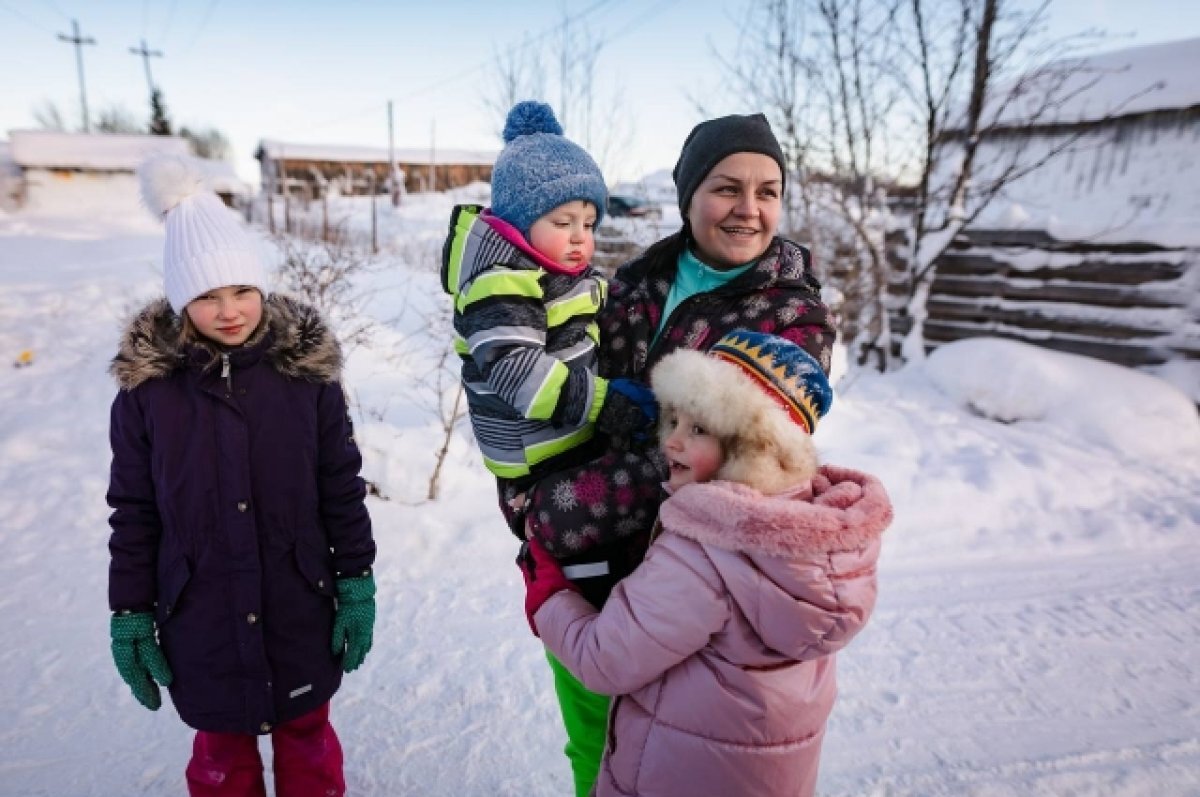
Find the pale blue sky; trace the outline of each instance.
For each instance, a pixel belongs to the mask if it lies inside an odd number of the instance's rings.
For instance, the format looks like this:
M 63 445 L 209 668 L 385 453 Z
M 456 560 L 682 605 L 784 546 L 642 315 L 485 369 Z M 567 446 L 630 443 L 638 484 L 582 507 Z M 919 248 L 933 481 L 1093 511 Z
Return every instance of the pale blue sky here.
M 56 33 L 69 33 L 73 16 L 98 44 L 83 48 L 91 118 L 105 105 L 121 104 L 141 115 L 147 111 L 143 59 L 128 52 L 142 38 L 167 57 L 151 59 L 155 83 L 162 88 L 175 123 L 218 126 L 232 138 L 238 170 L 247 178 L 258 179 L 252 151 L 260 137 L 310 143 L 387 145 L 386 100 L 395 100 L 397 147 L 427 147 L 435 128 L 438 148 L 498 149 L 493 120 L 480 100 L 494 51 L 520 45 L 527 36 L 552 29 L 564 11 L 609 41 L 600 58 L 597 92 L 602 99 L 618 92 L 634 129 L 633 144 L 620 178 L 671 166 L 685 135 L 700 116 L 688 94 L 705 98 L 714 113 L 748 110 L 735 97 L 721 98 L 722 76 L 711 51 L 714 44 L 727 52 L 733 49 L 745 3 L 740 0 L 567 0 L 545 2 L 464 0 L 356 2 L 187 0 L 0 0 L 0 131 L 33 126 L 32 108 L 43 99 L 53 100 L 73 120 L 80 114 L 74 48 L 57 40 Z M 1058 0 L 1051 7 L 1051 23 L 1059 34 L 1095 25 L 1121 35 L 1114 47 L 1200 36 L 1200 2 L 1185 0 Z

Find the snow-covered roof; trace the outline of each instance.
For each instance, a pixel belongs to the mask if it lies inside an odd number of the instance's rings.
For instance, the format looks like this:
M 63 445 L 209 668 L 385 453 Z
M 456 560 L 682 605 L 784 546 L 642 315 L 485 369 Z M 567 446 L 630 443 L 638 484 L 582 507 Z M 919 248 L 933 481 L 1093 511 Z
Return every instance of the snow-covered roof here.
M 1110 116 L 1124 116 L 1152 111 L 1180 109 L 1200 106 L 1200 82 L 1195 78 L 1200 72 L 1200 37 L 1166 43 L 1133 47 L 1085 57 L 1068 59 L 1052 64 L 1033 80 L 1026 99 L 1013 102 L 1000 116 L 1000 125 L 1019 124 L 1033 117 L 1036 125 L 1071 124 L 1098 120 Z M 1053 96 L 1067 98 L 1058 106 L 1038 112 L 1046 93 L 1040 86 L 1052 87 Z M 1068 75 L 1060 87 L 1056 84 Z
M 389 153 L 387 147 L 375 147 L 340 145 L 321 145 L 284 142 L 276 140 L 261 140 L 256 157 L 266 156 L 275 160 L 288 159 L 358 163 L 388 163 Z M 396 148 L 395 157 L 398 162 L 414 164 L 445 164 L 492 165 L 499 152 L 456 149 L 437 149 L 431 152 L 429 148 Z
M 10 130 L 11 157 L 17 165 L 24 168 L 44 168 L 85 169 L 111 171 L 133 171 L 144 158 L 153 153 L 188 155 L 189 151 L 186 139 L 173 136 L 96 134 L 33 130 Z
M 251 187 L 237 175 L 233 164 L 226 160 L 203 159 L 197 159 L 206 176 L 207 183 L 212 190 L 219 193 L 227 193 L 242 196 L 251 194 Z

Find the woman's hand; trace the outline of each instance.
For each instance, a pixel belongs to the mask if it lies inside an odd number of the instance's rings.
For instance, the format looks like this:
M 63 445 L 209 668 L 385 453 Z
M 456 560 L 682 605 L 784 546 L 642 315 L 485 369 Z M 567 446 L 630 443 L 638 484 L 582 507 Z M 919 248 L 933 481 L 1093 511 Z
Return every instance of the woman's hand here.
M 613 438 L 626 438 L 630 436 L 640 440 L 651 430 L 658 417 L 658 405 L 653 393 L 649 387 L 643 383 L 631 379 L 617 378 L 607 382 L 607 394 L 596 420 L 596 427 Z

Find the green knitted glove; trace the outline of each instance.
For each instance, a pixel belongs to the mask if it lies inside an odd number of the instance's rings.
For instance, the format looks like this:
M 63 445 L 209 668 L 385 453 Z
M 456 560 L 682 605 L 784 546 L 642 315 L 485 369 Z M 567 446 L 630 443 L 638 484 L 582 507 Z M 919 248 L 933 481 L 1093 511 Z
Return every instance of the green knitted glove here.
M 363 576 L 338 579 L 337 584 L 338 600 L 332 640 L 332 652 L 336 655 L 344 651 L 343 670 L 348 673 L 356 669 L 361 665 L 372 645 L 376 609 L 375 600 L 376 588 L 372 573 L 368 572 Z
M 162 702 L 159 689 L 155 682 L 169 687 L 174 677 L 157 642 L 153 616 L 147 612 L 113 614 L 110 629 L 112 654 L 120 676 L 130 687 L 135 698 L 144 706 L 152 711 L 160 708 Z

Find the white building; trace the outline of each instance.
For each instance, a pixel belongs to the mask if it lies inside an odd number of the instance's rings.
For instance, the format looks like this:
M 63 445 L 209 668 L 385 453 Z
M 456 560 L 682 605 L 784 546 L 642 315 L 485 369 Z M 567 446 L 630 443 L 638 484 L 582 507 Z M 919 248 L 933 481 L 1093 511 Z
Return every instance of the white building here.
M 98 203 L 115 208 L 137 207 L 138 193 L 135 171 L 138 164 L 149 155 L 157 153 L 188 155 L 190 150 L 185 139 L 172 136 L 93 134 L 35 130 L 16 130 L 9 133 L 8 178 L 0 168 L 0 178 L 7 186 L 0 186 L 0 195 L 7 194 L 12 205 L 29 210 L 94 206 Z

